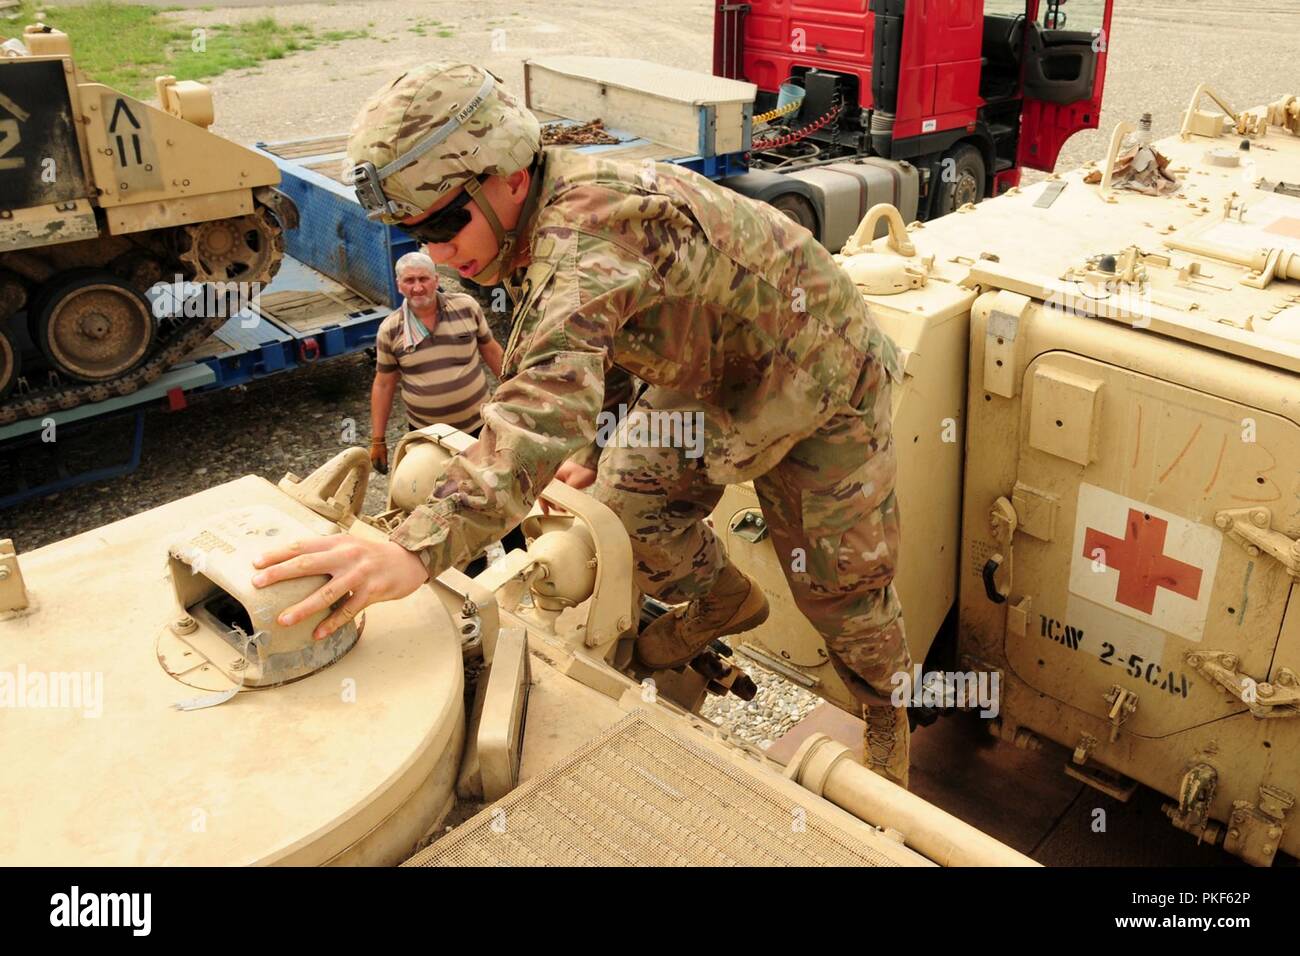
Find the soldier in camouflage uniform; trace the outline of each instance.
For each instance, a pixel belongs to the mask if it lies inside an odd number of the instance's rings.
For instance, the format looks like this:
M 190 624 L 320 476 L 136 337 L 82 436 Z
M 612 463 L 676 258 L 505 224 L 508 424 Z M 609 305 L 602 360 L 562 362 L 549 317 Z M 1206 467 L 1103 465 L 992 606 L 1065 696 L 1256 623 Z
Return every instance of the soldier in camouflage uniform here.
M 599 459 L 594 495 L 620 515 L 632 540 L 637 584 L 645 593 L 682 606 L 645 629 L 637 639 L 637 658 L 650 670 L 684 665 L 714 638 L 747 630 L 767 618 L 767 599 L 728 559 L 704 520 L 730 482 L 753 481 L 797 604 L 826 640 L 830 658 L 864 707 L 867 765 L 906 786 L 908 733 L 905 709 L 890 705 L 891 676 L 912 667 L 892 582 L 899 541 L 890 409 L 891 380 L 900 377 L 895 348 L 874 324 L 852 282 L 809 232 L 776 211 L 673 164 L 621 163 L 565 149 L 541 149 L 537 121 L 477 67 L 430 65 L 409 71 L 373 98 L 358 116 L 347 150 L 359 198 L 375 217 L 400 225 L 427 243 L 426 252 L 477 282 L 504 281 L 515 302 L 514 326 L 505 355 L 501 385 L 483 409 L 479 443 L 446 465 L 431 497 L 392 534 L 391 542 L 418 556 L 428 576 L 458 564 L 517 524 L 556 472 L 573 485 L 587 484 Z M 298 573 L 333 573 L 326 597 L 354 594 L 319 630 L 327 633 L 369 603 L 401 588 L 371 586 L 365 572 L 315 556 L 334 546 L 314 545 L 267 556 L 261 567 L 286 559 Z M 703 453 L 693 458 L 681 447 L 624 447 L 634 414 L 703 412 Z M 594 441 L 598 414 L 631 405 L 622 436 L 601 449 Z M 648 386 L 634 397 L 632 375 Z

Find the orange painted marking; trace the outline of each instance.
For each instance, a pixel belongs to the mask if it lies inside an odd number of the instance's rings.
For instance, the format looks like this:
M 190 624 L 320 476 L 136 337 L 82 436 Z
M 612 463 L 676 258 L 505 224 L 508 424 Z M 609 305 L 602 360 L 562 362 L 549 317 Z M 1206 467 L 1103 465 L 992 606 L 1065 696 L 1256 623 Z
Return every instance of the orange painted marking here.
M 1135 470 L 1138 462 L 1141 447 L 1142 417 L 1143 410 L 1140 402 L 1137 406 L 1137 432 L 1131 467 L 1131 470 Z
M 1226 448 L 1228 438 L 1224 434 L 1221 446 L 1212 475 L 1209 482 L 1202 491 L 1207 494 L 1213 487 L 1217 481 Z
M 1158 478 L 1158 483 L 1163 483 L 1172 472 L 1179 464 L 1190 449 L 1198 436 L 1202 428 L 1202 423 L 1197 425 L 1187 443 L 1165 472 Z
M 1269 479 L 1266 483 L 1273 487 L 1274 493 L 1271 497 L 1263 498 L 1255 498 L 1237 495 L 1230 495 L 1232 500 L 1256 504 L 1268 504 L 1280 500 L 1282 496 L 1281 490 Z M 1259 446 L 1261 450 L 1268 454 L 1271 460 L 1270 466 L 1258 473 L 1260 478 L 1265 476 L 1277 468 L 1277 459 L 1266 447 Z

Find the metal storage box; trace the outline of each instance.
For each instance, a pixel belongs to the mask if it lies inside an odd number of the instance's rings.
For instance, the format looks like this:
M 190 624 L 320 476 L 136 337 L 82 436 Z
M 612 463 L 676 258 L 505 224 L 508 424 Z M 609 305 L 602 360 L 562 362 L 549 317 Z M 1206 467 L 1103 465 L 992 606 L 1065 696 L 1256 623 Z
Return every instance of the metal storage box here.
M 600 118 L 607 127 L 633 129 L 645 139 L 681 151 L 683 155 L 707 157 L 751 149 L 751 118 L 756 89 L 754 84 L 632 59 L 580 56 L 558 56 L 525 62 L 525 100 L 530 109 L 584 121 Z

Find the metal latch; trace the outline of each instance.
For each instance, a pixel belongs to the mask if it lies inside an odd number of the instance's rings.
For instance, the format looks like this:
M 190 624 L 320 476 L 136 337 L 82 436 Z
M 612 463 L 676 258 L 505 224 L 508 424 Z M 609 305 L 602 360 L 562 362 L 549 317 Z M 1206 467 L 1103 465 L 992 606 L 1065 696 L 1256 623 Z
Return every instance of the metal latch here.
M 987 559 L 981 571 L 986 597 L 994 603 L 1005 603 L 1010 593 L 1013 572 L 1012 551 L 1013 536 L 1018 525 L 1018 516 L 1010 500 L 1003 496 L 995 501 L 990 514 L 991 531 L 1001 550 Z
M 760 510 L 754 509 L 747 509 L 734 516 L 728 527 L 731 533 L 751 543 L 757 543 L 769 536 L 769 530 Z
M 1243 547 L 1249 556 L 1256 557 L 1263 552 L 1281 563 L 1291 577 L 1300 580 L 1300 542 L 1271 529 L 1271 511 L 1263 506 L 1246 509 L 1236 509 L 1220 511 L 1215 515 L 1215 523 L 1230 538 Z
M 1092 735 L 1087 733 L 1083 733 L 1073 752 L 1072 757 L 1073 763 L 1081 766 L 1086 764 L 1099 741 Z
M 1084 732 L 1072 755 L 1072 763 L 1066 763 L 1063 769 L 1067 776 L 1076 779 L 1121 802 L 1127 802 L 1136 791 L 1139 783 L 1131 778 L 1101 766 L 1089 765 L 1088 760 L 1100 742 L 1094 736 Z M 1134 698 L 1131 708 L 1121 713 L 1117 721 L 1121 722 L 1136 708 L 1136 698 Z M 1113 725 L 1111 740 L 1114 741 L 1118 732 L 1118 722 Z M 1121 689 L 1115 686 L 1110 694 Z
M 1121 726 L 1137 709 L 1138 701 L 1137 695 L 1133 692 L 1114 684 L 1105 696 L 1106 702 L 1111 706 L 1107 716 L 1111 725 L 1110 742 L 1116 742 Z
M 1279 718 L 1300 716 L 1300 679 L 1288 667 L 1278 667 L 1274 683 L 1262 682 L 1238 671 L 1240 660 L 1236 654 L 1219 651 L 1195 651 L 1187 653 L 1185 658 L 1189 666 L 1245 704 L 1253 715 L 1260 718 Z
M 1196 836 L 1198 843 L 1207 839 L 1214 845 L 1222 836 L 1222 826 L 1209 817 L 1217 787 L 1218 773 L 1213 767 L 1205 763 L 1197 763 L 1188 769 L 1180 783 L 1177 804 L 1164 804 L 1162 808 L 1175 827 Z

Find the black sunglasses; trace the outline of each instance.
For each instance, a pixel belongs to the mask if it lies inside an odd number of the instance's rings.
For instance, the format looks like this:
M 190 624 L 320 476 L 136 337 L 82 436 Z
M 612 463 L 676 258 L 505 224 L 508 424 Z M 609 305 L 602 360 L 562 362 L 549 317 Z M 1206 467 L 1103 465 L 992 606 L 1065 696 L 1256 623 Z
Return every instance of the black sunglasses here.
M 472 213 L 465 206 L 473 199 L 468 189 L 463 189 L 460 194 L 447 205 L 426 219 L 416 224 L 406 225 L 398 223 L 398 228 L 423 244 L 439 244 L 449 242 L 471 221 Z M 476 178 L 476 182 L 481 183 L 481 178 Z

